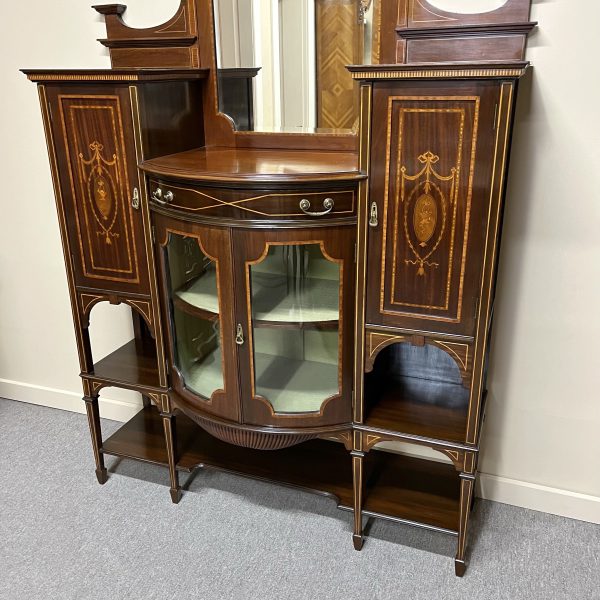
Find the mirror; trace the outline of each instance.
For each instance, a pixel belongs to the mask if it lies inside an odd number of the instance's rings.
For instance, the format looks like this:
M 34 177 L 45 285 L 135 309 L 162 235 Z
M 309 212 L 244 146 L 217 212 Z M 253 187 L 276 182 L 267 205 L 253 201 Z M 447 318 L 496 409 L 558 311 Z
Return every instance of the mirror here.
M 433 7 L 447 12 L 459 14 L 480 14 L 497 10 L 506 4 L 509 0 L 428 0 L 429 4 Z
M 374 33 L 373 21 L 377 19 L 379 0 L 214 0 L 215 28 L 220 111 L 230 116 L 238 131 L 307 133 L 330 132 L 347 133 L 357 128 L 359 111 L 357 87 L 345 66 L 351 64 L 370 64 Z

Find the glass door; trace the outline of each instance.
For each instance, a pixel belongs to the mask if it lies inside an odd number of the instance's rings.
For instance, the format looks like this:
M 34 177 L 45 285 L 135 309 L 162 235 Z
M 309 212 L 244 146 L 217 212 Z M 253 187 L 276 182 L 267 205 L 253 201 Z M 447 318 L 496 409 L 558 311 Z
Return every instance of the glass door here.
M 195 407 L 231 420 L 239 420 L 239 396 L 237 392 L 237 360 L 233 341 L 235 329 L 233 323 L 233 280 L 231 272 L 230 235 L 229 230 L 213 228 L 207 229 L 162 218 L 157 221 L 157 231 L 162 249 L 161 266 L 164 272 L 165 304 L 168 308 L 167 320 L 170 324 L 170 357 L 175 375 L 173 388 Z
M 243 275 L 246 291 L 245 314 L 239 318 L 248 334 L 241 362 L 246 368 L 242 373 L 244 422 L 257 425 L 317 426 L 350 421 L 351 407 L 352 344 L 353 268 L 354 239 L 352 230 L 342 228 L 335 230 L 269 231 L 239 232 L 244 249 Z

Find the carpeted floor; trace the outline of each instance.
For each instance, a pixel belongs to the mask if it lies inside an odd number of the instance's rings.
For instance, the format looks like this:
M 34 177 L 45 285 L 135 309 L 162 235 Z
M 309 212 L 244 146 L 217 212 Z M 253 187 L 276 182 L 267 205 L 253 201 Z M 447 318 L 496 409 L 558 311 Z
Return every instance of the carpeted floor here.
M 453 567 L 454 538 L 377 520 L 373 522 L 362 553 L 352 550 L 350 514 L 339 511 L 330 499 L 233 476 L 203 471 L 191 476 L 189 489 L 178 506 L 170 504 L 166 469 L 124 460 L 108 459 L 110 478 L 106 486 L 97 485 L 85 416 L 0 399 L 0 599 L 5 600 L 237 599 L 241 600 L 352 599 L 468 600 L 487 599 L 600 600 L 600 527 L 576 521 L 479 500 L 475 506 L 471 540 L 472 557 L 464 579 L 455 579 Z M 119 424 L 104 421 L 105 434 L 113 431 Z

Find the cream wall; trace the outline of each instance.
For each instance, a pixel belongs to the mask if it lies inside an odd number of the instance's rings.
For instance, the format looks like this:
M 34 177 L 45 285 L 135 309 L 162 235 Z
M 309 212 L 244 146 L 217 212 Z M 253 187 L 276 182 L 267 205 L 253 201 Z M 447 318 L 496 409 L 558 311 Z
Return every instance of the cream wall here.
M 485 430 L 480 493 L 492 499 L 600 523 L 600 319 L 595 311 L 600 298 L 600 198 L 595 177 L 600 161 L 600 113 L 597 102 L 600 84 L 595 58 L 600 55 L 600 40 L 593 25 L 600 22 L 600 4 L 595 0 L 577 0 L 577 11 L 584 19 L 571 14 L 574 3 L 557 0 L 534 0 L 532 18 L 542 24 L 531 39 L 528 56 L 535 65 L 533 76 L 522 82 L 508 190 L 489 381 L 489 404 Z M 103 24 L 86 3 L 77 0 L 39 1 L 24 3 L 0 3 L 0 70 L 4 87 L 0 100 L 0 170 L 2 213 L 0 230 L 0 396 L 82 411 L 77 359 L 51 183 L 35 87 L 16 71 L 22 67 L 108 67 L 108 57 L 95 38 L 104 37 Z M 128 311 L 106 306 L 92 316 L 100 355 L 119 344 L 130 333 Z M 131 0 L 128 19 L 132 25 L 142 26 L 165 20 L 178 7 L 178 0 Z M 102 415 L 123 420 L 136 411 L 137 397 L 112 391 L 101 405 Z M 113 337 L 115 320 L 122 334 Z

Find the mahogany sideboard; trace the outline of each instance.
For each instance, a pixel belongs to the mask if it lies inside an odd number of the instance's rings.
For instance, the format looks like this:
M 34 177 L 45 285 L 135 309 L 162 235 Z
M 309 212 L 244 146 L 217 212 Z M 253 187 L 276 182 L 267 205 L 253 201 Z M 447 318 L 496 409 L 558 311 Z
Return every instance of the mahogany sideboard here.
M 106 454 L 167 466 L 172 502 L 180 502 L 179 472 L 206 466 L 331 495 L 341 509 L 353 512 L 353 547 L 362 549 L 364 517 L 379 517 L 457 536 L 456 575 L 464 575 L 468 524 L 473 498 L 485 405 L 485 385 L 505 185 L 518 80 L 528 67 L 517 39 L 501 56 L 410 62 L 420 36 L 435 35 L 399 15 L 394 46 L 384 35 L 392 23 L 380 26 L 380 52 L 393 47 L 398 63 L 349 66 L 360 99 L 359 132 L 294 135 L 236 130 L 218 110 L 211 0 L 182 0 L 180 12 L 163 29 L 131 30 L 120 21 L 121 4 L 95 8 L 106 17 L 113 69 L 97 71 L 24 71 L 38 85 L 55 193 L 97 478 L 102 485 L 107 481 Z M 93 358 L 89 334 L 90 312 L 99 301 L 131 306 L 135 338 L 100 361 Z M 102 437 L 98 399 L 104 387 L 135 390 L 143 396 L 143 410 L 106 440 Z M 439 34 L 444 53 L 467 26 L 473 39 L 507 33 L 491 19 L 487 33 L 478 20 Z M 520 27 L 512 23 L 513 37 L 525 40 L 530 3 L 512 0 L 498 18 L 522 20 Z M 381 443 L 398 441 L 436 450 L 440 460 L 381 450 Z M 379 18 L 394 13 L 384 1 Z

